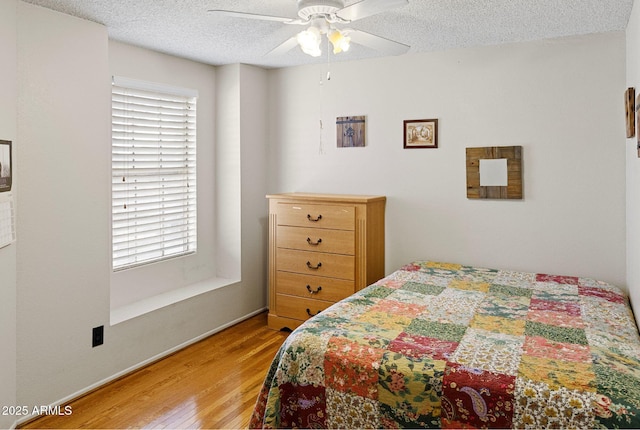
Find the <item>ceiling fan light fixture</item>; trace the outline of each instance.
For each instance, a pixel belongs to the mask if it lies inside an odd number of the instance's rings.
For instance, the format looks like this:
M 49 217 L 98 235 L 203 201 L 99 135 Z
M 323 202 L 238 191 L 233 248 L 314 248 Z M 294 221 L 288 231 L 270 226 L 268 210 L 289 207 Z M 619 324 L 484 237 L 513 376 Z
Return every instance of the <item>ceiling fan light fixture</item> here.
M 346 36 L 340 31 L 336 29 L 332 29 L 327 35 L 328 39 L 332 43 L 333 47 L 333 53 L 336 54 L 348 51 L 350 46 L 350 37 Z
M 315 27 L 311 26 L 308 29 L 297 34 L 296 39 L 303 52 L 311 56 L 316 57 L 321 55 L 320 43 L 321 45 L 321 34 L 319 30 Z
M 299 25 L 308 26 L 307 30 L 301 32 L 295 36 L 290 37 L 268 53 L 268 55 L 281 55 L 298 46 L 308 55 L 318 57 L 322 55 L 322 38 L 325 34 L 328 40 L 327 47 L 331 41 L 335 55 L 348 50 L 351 42 L 368 47 L 389 55 L 400 55 L 405 53 L 410 49 L 408 45 L 359 30 L 349 29 L 339 30 L 335 28 L 334 24 L 343 25 L 408 4 L 410 0 L 297 0 L 298 8 L 298 20 L 293 18 L 220 9 L 208 11 L 216 14 L 237 18 L 241 18 L 280 22 L 287 25 Z

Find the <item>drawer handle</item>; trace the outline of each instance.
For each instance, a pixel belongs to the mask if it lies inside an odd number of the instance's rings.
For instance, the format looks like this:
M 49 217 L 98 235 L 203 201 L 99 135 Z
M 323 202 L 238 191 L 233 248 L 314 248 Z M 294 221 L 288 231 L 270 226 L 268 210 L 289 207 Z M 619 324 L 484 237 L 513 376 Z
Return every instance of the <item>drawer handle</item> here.
M 322 265 L 322 263 L 320 262 L 315 266 L 314 266 L 308 261 L 307 260 L 306 264 L 309 269 L 313 269 L 315 270 L 319 269 Z
M 320 287 L 319 285 L 316 290 L 312 290 L 312 289 L 310 285 L 307 285 L 306 287 L 308 291 L 311 295 L 316 294 L 318 294 L 322 289 L 321 285 Z
M 319 245 L 322 241 L 322 239 L 320 238 L 315 242 L 313 242 L 311 238 L 308 237 L 307 240 L 308 244 L 311 245 L 315 246 Z
M 317 222 L 322 219 L 322 215 L 320 213 L 317 218 L 311 218 L 313 217 L 309 214 L 307 214 L 307 216 L 308 220 L 313 222 Z
M 321 314 L 321 310 L 317 311 L 315 314 L 311 313 L 310 309 L 308 307 L 306 310 L 307 314 L 311 317 L 318 315 L 320 312 Z

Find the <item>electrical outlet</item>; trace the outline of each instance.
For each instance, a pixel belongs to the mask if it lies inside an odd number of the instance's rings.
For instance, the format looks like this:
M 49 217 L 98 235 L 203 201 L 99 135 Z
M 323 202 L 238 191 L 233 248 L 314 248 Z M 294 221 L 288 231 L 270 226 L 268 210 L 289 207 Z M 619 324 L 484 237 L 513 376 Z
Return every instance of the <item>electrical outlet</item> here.
M 92 347 L 95 347 L 103 344 L 104 342 L 104 326 L 101 326 L 93 328 L 92 333 Z

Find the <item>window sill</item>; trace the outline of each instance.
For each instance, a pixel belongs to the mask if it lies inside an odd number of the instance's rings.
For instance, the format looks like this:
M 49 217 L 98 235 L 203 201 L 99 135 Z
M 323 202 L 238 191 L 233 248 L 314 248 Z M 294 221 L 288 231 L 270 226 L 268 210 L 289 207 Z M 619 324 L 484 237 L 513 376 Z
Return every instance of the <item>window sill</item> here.
M 136 302 L 116 308 L 110 310 L 110 325 L 112 326 L 154 311 L 162 308 L 196 296 L 208 292 L 239 282 L 241 280 L 237 280 L 222 278 L 212 278 L 177 289 L 173 290 Z

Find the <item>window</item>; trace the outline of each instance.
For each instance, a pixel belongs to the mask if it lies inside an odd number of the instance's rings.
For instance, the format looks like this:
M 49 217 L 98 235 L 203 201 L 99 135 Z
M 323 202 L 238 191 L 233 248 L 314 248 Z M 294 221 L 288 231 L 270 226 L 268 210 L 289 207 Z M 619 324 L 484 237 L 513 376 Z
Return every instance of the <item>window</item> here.
M 194 253 L 197 248 L 196 213 L 196 105 L 197 93 L 193 90 L 177 88 L 118 77 L 114 77 L 112 88 L 112 240 L 113 270 L 120 270 L 165 259 Z

